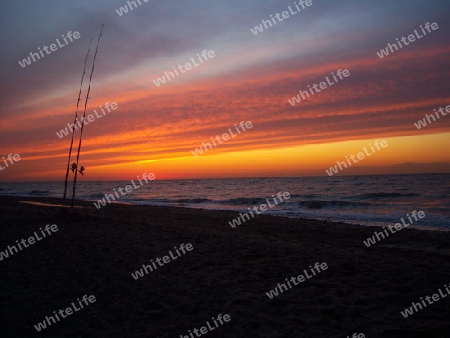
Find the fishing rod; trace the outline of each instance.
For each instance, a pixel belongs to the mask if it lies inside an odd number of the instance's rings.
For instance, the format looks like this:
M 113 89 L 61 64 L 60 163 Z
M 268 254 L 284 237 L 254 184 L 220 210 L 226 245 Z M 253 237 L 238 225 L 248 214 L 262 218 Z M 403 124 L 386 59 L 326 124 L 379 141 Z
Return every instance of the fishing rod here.
M 68 181 L 68 177 L 70 168 L 71 152 L 72 154 L 73 145 L 75 130 L 75 126 L 77 122 L 77 119 L 79 104 L 81 100 L 81 96 L 84 78 L 86 72 L 86 68 L 87 62 L 89 56 L 92 43 L 93 39 L 91 38 L 88 51 L 86 55 L 80 87 L 79 93 L 77 101 L 76 109 L 73 126 L 72 129 L 72 134 L 69 152 L 67 167 L 65 179 L 65 185 L 63 199 L 66 199 Z
M 86 111 L 91 87 L 92 79 L 95 67 L 95 63 L 99 47 L 100 40 L 102 36 L 102 31 L 105 24 L 102 24 L 100 32 L 97 43 L 97 45 L 93 60 L 93 63 L 90 75 L 89 84 L 86 96 L 82 121 L 83 122 L 81 128 L 80 132 L 80 136 L 77 155 L 76 162 L 72 166 L 72 170 L 74 170 L 74 175 L 73 192 L 71 204 L 71 208 L 75 207 L 74 206 L 74 202 L 76 187 L 77 174 L 79 172 L 83 175 L 84 167 L 81 167 L 79 171 L 78 166 L 81 147 L 82 142 L 82 138 L 84 126 L 84 122 L 86 115 Z

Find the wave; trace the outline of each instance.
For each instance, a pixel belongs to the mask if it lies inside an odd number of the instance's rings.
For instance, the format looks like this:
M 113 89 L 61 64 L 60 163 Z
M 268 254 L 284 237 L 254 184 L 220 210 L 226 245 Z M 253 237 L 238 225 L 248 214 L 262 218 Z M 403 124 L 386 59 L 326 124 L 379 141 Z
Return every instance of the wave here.
M 315 194 L 306 194 L 308 195 L 300 196 L 293 195 L 290 197 L 301 197 L 310 198 L 314 198 L 318 196 Z
M 241 197 L 243 198 L 234 198 L 226 200 L 219 201 L 219 203 L 223 204 L 236 205 L 254 205 L 260 203 L 264 203 L 265 199 L 261 198 L 245 198 Z
M 211 200 L 206 198 L 195 198 L 191 199 L 181 199 L 175 200 L 175 203 L 185 203 L 198 204 L 208 202 L 212 201 Z
M 33 190 L 29 193 L 32 195 L 42 196 L 46 195 L 50 195 L 51 193 L 50 191 L 46 190 Z
M 363 198 L 380 198 L 399 197 L 417 197 L 421 195 L 414 193 L 399 193 L 393 192 L 389 193 L 381 192 L 378 192 L 374 193 L 369 193 L 361 194 L 354 197 Z
M 102 198 L 106 195 L 105 194 L 95 193 L 91 194 L 88 196 L 91 198 Z
M 290 198 L 313 198 L 317 196 L 316 194 L 290 194 Z
M 302 207 L 305 207 L 309 209 L 321 209 L 327 207 L 338 207 L 347 206 L 351 207 L 362 206 L 368 206 L 372 205 L 371 203 L 363 202 L 353 202 L 337 200 L 330 200 L 326 201 L 320 200 L 308 200 L 306 201 L 298 201 L 297 204 Z

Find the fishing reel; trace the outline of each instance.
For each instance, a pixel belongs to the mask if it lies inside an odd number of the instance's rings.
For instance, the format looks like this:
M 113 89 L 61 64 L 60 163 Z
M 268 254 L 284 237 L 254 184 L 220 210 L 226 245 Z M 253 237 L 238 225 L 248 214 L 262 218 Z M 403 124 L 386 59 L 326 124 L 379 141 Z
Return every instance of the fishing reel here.
M 77 164 L 76 163 L 72 163 L 71 168 L 70 168 L 72 172 L 75 172 L 76 171 L 82 175 L 84 175 L 84 172 L 86 168 L 83 166 L 81 166 L 79 170 L 77 167 Z

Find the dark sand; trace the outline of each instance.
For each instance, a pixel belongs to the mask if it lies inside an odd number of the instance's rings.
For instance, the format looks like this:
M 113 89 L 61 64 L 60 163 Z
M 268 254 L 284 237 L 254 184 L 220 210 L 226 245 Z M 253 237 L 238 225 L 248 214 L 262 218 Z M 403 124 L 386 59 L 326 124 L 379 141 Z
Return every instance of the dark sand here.
M 109 205 L 97 211 L 90 202 L 78 202 L 83 208 L 67 214 L 62 208 L 23 204 L 18 201 L 36 201 L 60 204 L 62 200 L 0 197 L 1 251 L 47 224 L 57 224 L 59 231 L 0 262 L 0 337 L 181 337 L 219 314 L 230 314 L 231 321 L 201 337 L 346 337 L 356 332 L 372 337 L 450 337 L 450 297 L 442 299 L 405 319 L 399 312 L 424 296 L 433 294 L 450 281 L 450 235 L 438 232 L 405 229 L 367 249 L 362 241 L 373 234 L 375 228 L 305 220 L 261 216 L 233 229 L 227 223 L 238 214 L 230 211 L 209 211 L 180 208 Z M 314 262 L 327 262 L 329 269 L 271 300 L 265 294 L 287 277 L 296 276 Z M 169 250 L 183 243 L 192 243 L 194 250 L 136 281 L 130 275 L 151 259 L 166 255 Z M 85 294 L 96 296 L 96 302 L 38 333 L 33 326 L 55 311 L 65 308 Z

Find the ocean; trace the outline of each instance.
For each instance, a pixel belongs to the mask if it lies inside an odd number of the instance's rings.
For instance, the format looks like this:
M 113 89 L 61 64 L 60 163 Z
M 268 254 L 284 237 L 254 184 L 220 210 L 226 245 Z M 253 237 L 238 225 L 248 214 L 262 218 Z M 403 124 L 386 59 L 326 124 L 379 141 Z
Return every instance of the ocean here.
M 259 205 L 279 192 L 289 192 L 291 197 L 284 203 L 267 210 L 266 214 L 291 217 L 343 222 L 353 224 L 386 226 L 400 222 L 400 219 L 415 210 L 425 212 L 426 217 L 412 224 L 431 229 L 435 227 L 450 229 L 450 174 L 421 174 L 417 175 L 342 176 L 337 177 L 249 178 L 151 181 L 116 201 L 123 203 L 146 205 L 173 206 L 195 208 L 244 211 Z M 54 197 L 62 197 L 65 182 L 39 182 L 35 183 L 0 183 L 0 195 Z M 104 197 L 104 193 L 114 194 L 113 189 L 130 185 L 131 177 L 129 181 L 78 181 L 77 186 L 77 199 L 96 201 Z M 73 191 L 69 185 L 69 192 Z

